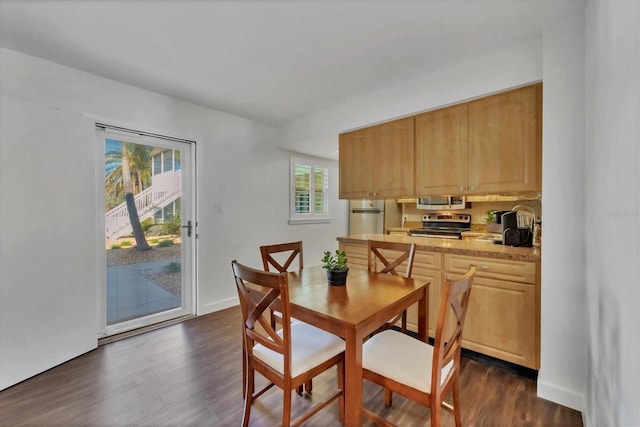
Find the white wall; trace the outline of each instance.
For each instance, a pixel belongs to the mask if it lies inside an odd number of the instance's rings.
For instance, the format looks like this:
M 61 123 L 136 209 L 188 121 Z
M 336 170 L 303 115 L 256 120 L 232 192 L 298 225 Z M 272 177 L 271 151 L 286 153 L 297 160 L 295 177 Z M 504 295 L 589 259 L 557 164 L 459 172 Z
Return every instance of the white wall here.
M 640 426 L 640 308 L 639 272 L 640 212 L 639 199 L 640 187 L 638 166 L 640 158 L 640 2 L 636 0 L 588 1 L 586 17 L 586 230 L 586 259 L 587 263 L 586 290 L 590 344 L 589 350 L 588 425 L 601 426 Z
M 584 177 L 584 141 L 585 133 L 584 110 L 584 5 L 572 14 L 561 18 L 547 9 L 548 16 L 557 16 L 551 20 L 547 19 L 543 31 L 543 170 L 542 228 L 543 232 L 541 307 L 541 368 L 539 372 L 537 392 L 539 396 L 579 410 L 584 410 L 587 371 L 586 354 L 585 260 Z M 558 7 L 558 2 L 547 2 L 549 8 Z
M 94 148 L 94 128 L 77 115 L 72 115 L 2 94 L 0 103 L 0 390 L 35 373 L 49 368 L 95 347 L 97 327 L 95 308 L 98 275 L 95 256 L 96 238 Z M 5 67 L 1 73 L 4 86 Z M 75 161 L 85 157 L 87 162 Z
M 306 265 L 318 264 L 324 249 L 337 247 L 336 237 L 347 232 L 347 202 L 337 200 L 337 164 L 331 162 L 333 223 L 288 226 L 289 153 L 275 147 L 283 137 L 278 129 L 115 82 L 6 49 L 0 49 L 0 125 L 0 390 L 97 346 L 96 305 L 99 271 L 97 257 L 102 251 L 97 237 L 96 184 L 101 171 L 95 171 L 95 116 L 102 121 L 184 138 L 197 140 L 198 172 L 198 285 L 198 312 L 202 314 L 237 303 L 229 262 L 234 258 L 250 265 L 260 266 L 258 245 L 302 238 Z

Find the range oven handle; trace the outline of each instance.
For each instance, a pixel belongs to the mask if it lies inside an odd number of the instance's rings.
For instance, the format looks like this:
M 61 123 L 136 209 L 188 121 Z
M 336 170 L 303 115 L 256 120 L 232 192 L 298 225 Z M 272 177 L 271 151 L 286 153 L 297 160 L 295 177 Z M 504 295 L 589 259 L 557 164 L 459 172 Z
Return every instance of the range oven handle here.
M 410 236 L 415 237 L 427 237 L 434 238 L 451 239 L 460 240 L 461 236 L 457 235 L 440 235 L 442 234 L 436 235 L 432 234 L 416 233 L 410 233 Z

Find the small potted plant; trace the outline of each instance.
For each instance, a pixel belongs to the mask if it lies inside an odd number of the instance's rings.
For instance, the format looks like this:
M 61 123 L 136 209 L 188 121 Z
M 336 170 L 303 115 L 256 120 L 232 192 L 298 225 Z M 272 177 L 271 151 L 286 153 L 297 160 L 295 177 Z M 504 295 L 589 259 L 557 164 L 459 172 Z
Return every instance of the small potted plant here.
M 327 277 L 329 285 L 345 285 L 348 271 L 346 254 L 344 251 L 336 250 L 333 254 L 329 251 L 324 251 L 324 257 L 322 258 L 323 266 L 327 271 Z

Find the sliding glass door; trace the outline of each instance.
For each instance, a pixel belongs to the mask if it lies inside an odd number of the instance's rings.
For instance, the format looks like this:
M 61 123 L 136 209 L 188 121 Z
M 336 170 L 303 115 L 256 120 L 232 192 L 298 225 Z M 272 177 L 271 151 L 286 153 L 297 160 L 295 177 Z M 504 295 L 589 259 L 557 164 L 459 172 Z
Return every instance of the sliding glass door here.
M 102 169 L 99 181 L 104 195 L 103 202 L 104 221 L 101 226 L 105 237 L 102 242 L 104 254 L 104 280 L 101 291 L 101 336 L 107 336 L 179 317 L 193 313 L 194 301 L 195 242 L 194 193 L 194 143 L 104 127 L 97 130 Z

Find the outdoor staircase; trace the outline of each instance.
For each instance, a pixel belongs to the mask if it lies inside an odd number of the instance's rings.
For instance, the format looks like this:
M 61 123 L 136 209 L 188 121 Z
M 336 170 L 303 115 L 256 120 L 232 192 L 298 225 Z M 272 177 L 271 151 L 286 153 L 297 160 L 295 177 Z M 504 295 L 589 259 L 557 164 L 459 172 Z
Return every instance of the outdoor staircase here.
M 179 198 L 181 195 L 181 170 L 176 170 L 154 175 L 152 178 L 152 185 L 134 197 L 135 203 L 140 221 L 141 222 L 151 217 L 160 209 Z M 105 232 L 107 241 L 114 241 L 119 237 L 132 233 L 132 229 L 129 218 L 128 210 L 125 202 L 105 213 Z

